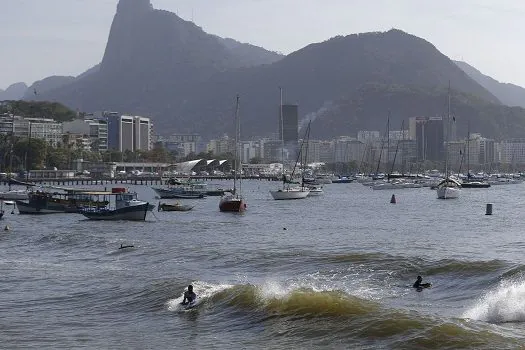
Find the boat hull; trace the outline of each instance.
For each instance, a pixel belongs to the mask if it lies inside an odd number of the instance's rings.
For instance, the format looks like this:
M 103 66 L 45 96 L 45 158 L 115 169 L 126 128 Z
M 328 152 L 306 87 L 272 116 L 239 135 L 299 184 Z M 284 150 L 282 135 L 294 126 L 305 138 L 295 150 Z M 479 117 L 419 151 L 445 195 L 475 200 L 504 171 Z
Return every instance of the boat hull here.
M 246 208 L 246 204 L 243 199 L 234 197 L 232 196 L 225 196 L 220 200 L 219 204 L 219 208 L 221 212 L 242 212 L 247 209 Z
M 437 193 L 437 198 L 440 199 L 454 199 L 458 198 L 460 193 L 460 189 L 455 187 L 440 187 L 436 189 Z
M 193 206 L 188 205 L 184 205 L 180 204 L 179 205 L 175 204 L 159 204 L 158 210 L 161 211 L 188 211 L 194 208 L 193 207 Z
M 76 213 L 80 210 L 75 207 L 68 207 L 64 205 L 60 204 L 42 203 L 30 203 L 19 200 L 17 200 L 16 205 L 20 214 L 47 214 L 70 213 Z
M 161 199 L 195 199 L 204 198 L 205 194 L 200 192 L 194 191 L 187 191 L 180 189 L 175 188 L 169 189 L 157 188 L 153 188 L 153 189 Z
M 29 197 L 28 192 L 24 190 L 12 190 L 14 191 L 0 192 L 0 200 L 27 200 Z
M 310 191 L 308 190 L 288 189 L 284 189 L 282 190 L 270 191 L 270 193 L 275 200 L 289 200 L 302 199 L 306 198 L 309 195 Z
M 113 221 L 117 220 L 138 221 L 144 221 L 149 210 L 149 203 L 142 204 L 137 205 L 124 207 L 112 210 L 102 209 L 94 209 L 88 208 L 81 210 L 81 214 L 82 214 L 89 219 L 94 220 L 100 220 Z
M 461 187 L 464 188 L 488 188 L 491 186 L 490 183 L 486 182 L 472 181 L 474 182 L 462 182 Z

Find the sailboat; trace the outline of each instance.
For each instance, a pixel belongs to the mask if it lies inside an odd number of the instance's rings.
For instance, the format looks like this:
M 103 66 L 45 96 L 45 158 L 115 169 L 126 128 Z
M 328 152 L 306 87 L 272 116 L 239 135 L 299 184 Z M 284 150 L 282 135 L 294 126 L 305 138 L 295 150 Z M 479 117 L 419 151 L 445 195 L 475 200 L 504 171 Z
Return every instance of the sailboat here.
M 448 95 L 448 108 L 446 124 L 447 130 L 445 142 L 445 179 L 440 182 L 437 186 L 437 199 L 454 199 L 459 197 L 461 184 L 456 180 L 450 177 L 448 166 L 448 148 L 450 132 L 450 105 L 451 101 L 450 96 L 450 84 L 449 82 Z
M 242 166 L 239 166 L 240 162 L 238 151 L 239 145 L 240 130 L 239 109 L 239 95 L 237 95 L 236 100 L 235 123 L 236 121 L 235 136 L 234 167 L 234 184 L 233 188 L 231 192 L 226 192 L 221 198 L 219 204 L 219 208 L 221 212 L 241 212 L 245 210 L 247 206 L 244 200 L 240 194 L 241 193 L 242 173 Z M 239 188 L 237 192 L 237 180 L 239 183 Z
M 303 186 L 299 186 L 291 187 L 286 178 L 284 171 L 284 128 L 282 108 L 282 88 L 280 88 L 280 115 L 281 135 L 282 147 L 281 151 L 283 170 L 282 179 L 283 177 L 283 184 L 281 189 L 270 191 L 271 196 L 276 200 L 281 200 L 304 199 L 309 195 L 310 191 Z M 292 177 L 293 179 L 293 172 Z

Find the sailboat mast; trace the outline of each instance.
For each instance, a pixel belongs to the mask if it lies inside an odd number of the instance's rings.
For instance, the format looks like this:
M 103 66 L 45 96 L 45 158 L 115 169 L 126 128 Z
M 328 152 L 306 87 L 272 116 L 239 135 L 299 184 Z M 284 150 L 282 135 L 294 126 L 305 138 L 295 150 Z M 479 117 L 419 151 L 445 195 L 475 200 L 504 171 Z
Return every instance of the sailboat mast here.
M 239 114 L 240 104 L 240 98 L 238 94 L 237 96 L 236 121 L 236 141 L 235 139 L 236 146 L 235 150 L 237 154 L 236 155 L 236 161 L 240 162 L 239 163 L 239 166 L 237 166 L 239 173 L 239 193 L 243 194 L 242 193 L 242 167 L 242 154 L 239 149 L 240 145 L 240 118 Z M 237 168 L 236 170 L 236 176 L 237 174 Z
M 281 139 L 281 152 L 282 168 L 283 188 L 284 189 L 286 181 L 286 179 L 284 169 L 284 131 L 283 110 L 283 100 L 282 95 L 283 95 L 281 86 L 280 88 L 279 86 L 280 96 L 280 102 L 279 113 L 280 117 Z
M 389 168 L 389 163 L 390 139 L 390 110 L 388 111 L 387 122 L 387 159 L 386 163 L 387 181 L 391 180 L 390 179 L 390 176 L 388 166 Z
M 470 119 L 468 120 L 467 137 L 467 167 L 467 178 L 469 181 L 471 176 L 470 173 L 470 157 L 469 159 L 470 153 L 470 144 L 469 146 L 470 138 Z
M 447 123 L 446 127 L 447 133 L 445 141 L 445 173 L 447 180 L 449 176 L 448 169 L 448 141 L 450 137 L 451 128 L 450 125 L 450 115 L 451 105 L 450 86 L 450 82 L 449 80 L 448 87 L 448 98 L 447 119 Z
M 235 195 L 236 193 L 236 184 L 237 180 L 238 164 L 238 118 L 239 110 L 239 95 L 237 95 L 236 97 L 236 101 L 235 122 L 235 140 L 234 161 L 234 184 L 233 191 Z

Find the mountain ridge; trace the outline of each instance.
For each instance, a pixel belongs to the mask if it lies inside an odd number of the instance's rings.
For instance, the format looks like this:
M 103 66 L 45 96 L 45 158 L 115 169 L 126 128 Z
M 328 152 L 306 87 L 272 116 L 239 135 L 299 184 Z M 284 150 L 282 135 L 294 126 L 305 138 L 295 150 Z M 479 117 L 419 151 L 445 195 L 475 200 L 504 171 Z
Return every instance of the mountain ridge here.
M 484 87 L 499 99 L 503 103 L 509 106 L 516 106 L 525 107 L 525 88 L 514 84 L 501 82 L 489 76 L 484 74 L 474 67 L 463 61 L 453 61 L 457 65 L 474 80 Z
M 200 27 L 167 11 L 154 9 L 148 0 L 120 1 L 111 27 L 104 56 L 98 70 L 56 89 L 40 94 L 37 98 L 61 101 L 74 109 L 85 111 L 109 110 L 151 116 L 160 134 L 196 132 L 208 139 L 233 131 L 232 115 L 235 95 L 241 94 L 242 135 L 247 138 L 268 136 L 276 133 L 278 124 L 279 86 L 284 89 L 285 102 L 299 104 L 301 118 L 317 111 L 331 101 L 354 95 L 364 84 L 372 83 L 388 85 L 417 86 L 428 89 L 444 87 L 450 83 L 455 89 L 491 102 L 496 105 L 501 103 L 496 96 L 471 78 L 453 62 L 428 41 L 396 29 L 386 31 L 337 36 L 323 42 L 311 44 L 284 57 L 266 51 L 252 52 L 244 56 L 234 49 L 243 44 L 206 33 Z M 254 57 L 259 57 L 257 64 L 246 64 Z M 348 134 L 355 131 L 347 128 L 337 131 Z M 388 103 L 383 100 L 381 108 L 388 110 Z M 251 50 L 251 46 L 245 45 L 242 49 Z

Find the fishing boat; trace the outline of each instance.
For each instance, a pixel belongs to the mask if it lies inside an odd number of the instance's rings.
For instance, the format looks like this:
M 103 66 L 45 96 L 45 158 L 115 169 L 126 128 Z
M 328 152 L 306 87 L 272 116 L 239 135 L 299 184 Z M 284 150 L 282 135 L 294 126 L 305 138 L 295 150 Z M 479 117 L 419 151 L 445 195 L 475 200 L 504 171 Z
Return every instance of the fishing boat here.
M 283 133 L 284 127 L 283 123 L 282 102 L 282 90 L 280 87 L 280 113 L 281 135 L 281 139 L 282 143 L 281 148 L 281 155 L 283 168 L 282 173 L 282 177 L 283 181 L 282 188 L 276 190 L 270 191 L 270 193 L 274 200 L 288 200 L 303 199 L 308 196 L 310 191 L 304 186 L 297 186 L 291 187 L 289 183 L 287 183 L 287 179 L 284 172 L 284 137 Z M 291 176 L 293 179 L 293 171 Z
M 448 141 L 450 133 L 450 84 L 449 82 L 448 97 L 448 107 L 447 118 L 446 122 L 447 130 L 445 144 L 445 177 L 437 186 L 437 199 L 454 199 L 459 197 L 460 193 L 460 189 L 461 185 L 460 182 L 451 177 L 449 173 L 448 164 Z
M 240 162 L 238 149 L 239 147 L 240 129 L 239 106 L 239 95 L 237 95 L 236 100 L 235 123 L 236 127 L 235 130 L 235 140 L 234 163 L 234 181 L 233 190 L 230 192 L 226 192 L 221 198 L 219 202 L 219 210 L 222 212 L 241 212 L 246 210 L 247 205 L 241 194 L 242 185 L 242 165 L 239 166 Z M 237 182 L 240 184 L 237 190 Z
M 193 210 L 194 206 L 182 204 L 178 202 L 173 204 L 163 203 L 159 203 L 158 207 L 158 211 L 188 211 Z
M 137 194 L 133 192 L 129 192 L 124 188 L 112 188 L 111 192 L 92 193 L 109 199 L 109 204 L 105 207 L 101 208 L 95 206 L 91 206 L 81 209 L 80 213 L 89 219 L 94 220 L 113 220 L 144 221 L 147 213 L 152 207 L 148 202 L 142 201 L 137 199 Z
M 78 213 L 83 207 L 88 206 L 104 207 L 109 203 L 106 201 L 98 201 L 90 194 L 90 190 L 82 189 L 68 189 L 56 187 L 49 187 L 56 190 L 54 192 L 39 190 L 28 192 L 28 201 L 16 200 L 16 205 L 20 214 L 46 214 L 69 213 Z

